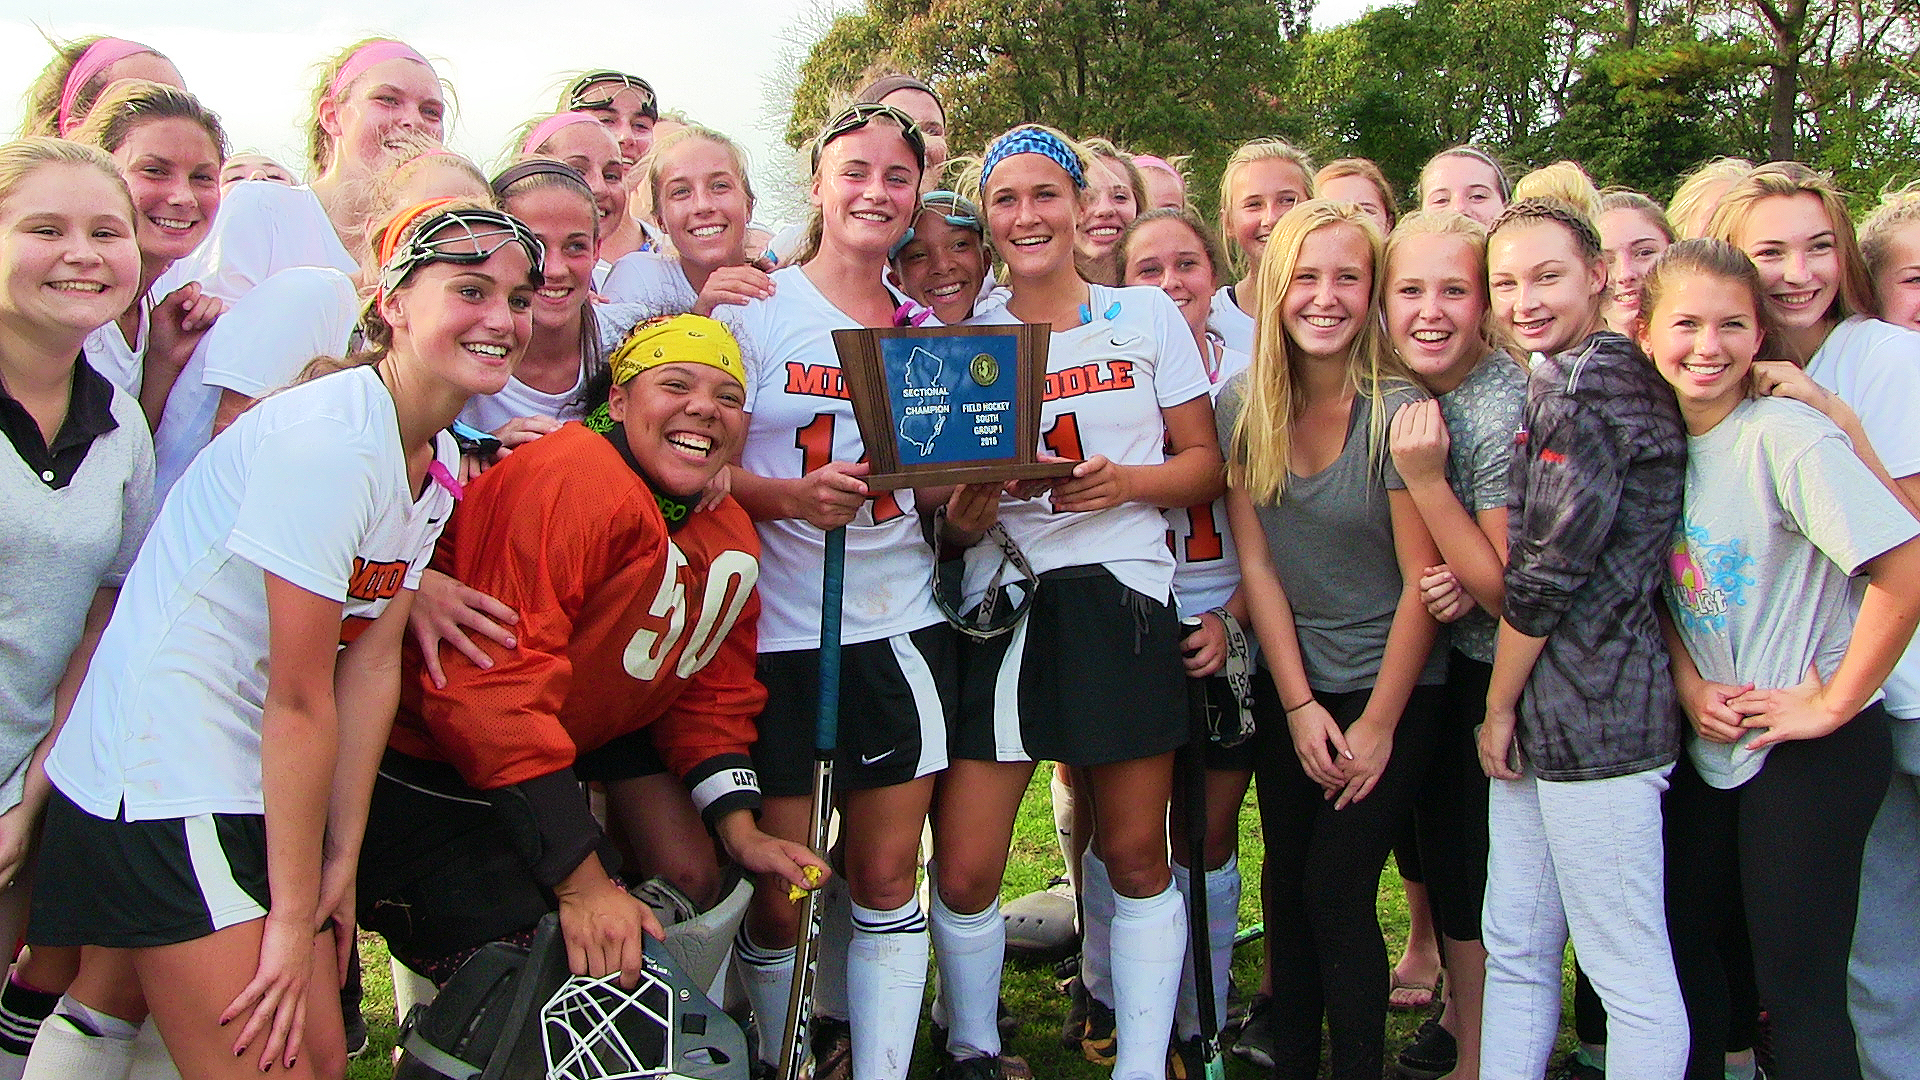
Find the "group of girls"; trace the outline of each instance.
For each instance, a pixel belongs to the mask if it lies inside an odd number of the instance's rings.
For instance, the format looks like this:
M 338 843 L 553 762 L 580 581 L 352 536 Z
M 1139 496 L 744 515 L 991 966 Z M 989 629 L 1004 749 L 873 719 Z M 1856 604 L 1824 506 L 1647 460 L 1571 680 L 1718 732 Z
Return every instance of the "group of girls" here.
M 356 43 L 324 64 L 311 102 L 309 182 L 230 151 L 178 70 L 147 46 L 106 37 L 64 47 L 29 97 L 31 136 L 0 148 L 0 422 L 23 468 L 7 469 L 5 928 L 29 943 L 0 993 L 0 1076 L 124 1075 L 150 1011 L 182 1075 L 342 1075 L 354 927 L 437 984 L 487 941 L 518 940 L 555 911 L 574 971 L 631 980 L 658 925 L 624 886 L 660 876 L 698 909 L 713 904 L 725 861 L 758 880 L 734 945 L 771 1069 L 802 931 L 788 889 L 826 868 L 806 844 L 826 530 L 845 527 L 849 557 L 841 630 L 840 835 L 827 906 L 810 1048 L 817 1076 L 904 1077 L 919 1026 L 930 954 L 943 1077 L 1029 1074 L 1002 1044 L 1000 904 L 1015 817 L 1038 761 L 1071 793 L 1083 960 L 1065 1036 L 1120 1078 L 1193 1077 L 1219 1024 L 1240 890 L 1237 812 L 1257 777 L 1266 929 L 1264 980 L 1242 1046 L 1280 1077 L 1377 1077 L 1385 1066 L 1385 1011 L 1417 979 L 1391 964 L 1374 907 L 1390 851 L 1447 975 L 1441 1011 L 1398 1059 L 1410 1076 L 1541 1076 L 1558 1026 L 1562 954 L 1570 938 L 1590 989 L 1573 1069 L 1622 1077 L 1752 1076 L 1760 1013 L 1782 1077 L 1909 1075 L 1920 954 L 1920 199 L 1897 195 L 1856 231 L 1831 184 L 1793 163 L 1714 162 L 1665 210 L 1634 192 L 1596 192 L 1575 165 L 1517 184 L 1485 152 L 1456 147 L 1421 171 L 1418 210 L 1402 216 L 1380 169 L 1361 158 L 1321 168 L 1277 138 L 1232 153 L 1220 186 L 1219 237 L 1191 209 L 1179 164 L 1025 123 L 950 164 L 935 89 L 888 73 L 862 88 L 812 142 L 805 228 L 761 235 L 743 152 L 721 132 L 667 118 L 636 75 L 588 71 L 530 120 L 493 176 L 443 148 L 448 94 L 426 58 L 401 41 Z M 1073 464 L 1059 479 L 871 491 L 832 332 L 905 323 L 1052 327 L 1041 451 Z M 1208 767 L 1204 867 L 1169 858 L 1177 756 Z M 1215 718 L 1205 746 L 1187 746 L 1186 680 L 1204 677 Z M 1214 951 L 1188 958 L 1184 894 L 1205 895 Z M 918 893 L 922 828 L 931 825 L 930 905 Z

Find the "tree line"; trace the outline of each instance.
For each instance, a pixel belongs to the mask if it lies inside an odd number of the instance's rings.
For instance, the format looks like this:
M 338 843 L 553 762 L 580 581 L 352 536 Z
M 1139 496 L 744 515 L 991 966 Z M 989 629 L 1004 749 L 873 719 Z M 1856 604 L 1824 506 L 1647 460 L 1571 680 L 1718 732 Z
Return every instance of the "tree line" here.
M 1312 28 L 1313 0 L 868 0 L 833 19 L 801 63 L 786 136 L 797 147 L 880 65 L 926 78 L 947 102 L 950 145 L 962 154 L 1015 123 L 1036 119 L 1080 136 L 1102 135 L 1135 152 L 1192 155 L 1193 201 L 1206 210 L 1226 155 L 1247 138 L 1278 134 L 1311 150 L 1318 160 L 1360 155 L 1377 161 L 1401 192 L 1411 192 L 1420 165 L 1439 148 L 1473 142 L 1521 168 L 1563 158 L 1580 160 L 1600 183 L 1624 185 L 1664 199 L 1681 173 L 1714 155 L 1803 160 L 1830 171 L 1858 201 L 1920 174 L 1920 0 L 1420 0 L 1380 7 L 1336 27 Z

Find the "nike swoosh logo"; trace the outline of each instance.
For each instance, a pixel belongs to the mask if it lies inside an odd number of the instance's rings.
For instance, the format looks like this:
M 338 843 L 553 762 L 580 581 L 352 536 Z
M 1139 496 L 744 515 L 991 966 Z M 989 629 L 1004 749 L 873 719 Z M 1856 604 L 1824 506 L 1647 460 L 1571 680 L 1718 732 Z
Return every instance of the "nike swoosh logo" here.
M 1117 348 L 1124 347 L 1131 344 L 1139 338 L 1135 337 L 1122 338 L 1118 337 L 1110 338 L 1110 345 Z
M 874 756 L 861 755 L 861 761 L 863 765 L 872 765 L 892 755 L 898 747 L 895 747 Z
M 426 523 L 430 526 L 439 525 L 444 518 L 434 518 L 430 517 Z

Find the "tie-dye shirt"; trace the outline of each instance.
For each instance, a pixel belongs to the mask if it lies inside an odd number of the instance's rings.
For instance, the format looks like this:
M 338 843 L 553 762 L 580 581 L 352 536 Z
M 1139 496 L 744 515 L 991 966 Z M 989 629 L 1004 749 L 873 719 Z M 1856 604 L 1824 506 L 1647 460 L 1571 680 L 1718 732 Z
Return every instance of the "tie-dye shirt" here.
M 1513 453 L 1509 503 L 1509 562 L 1505 577 L 1505 619 L 1519 631 L 1548 639 L 1521 696 L 1517 731 L 1523 754 L 1537 778 L 1552 781 L 1603 779 L 1657 768 L 1676 760 L 1682 727 L 1656 607 L 1680 510 L 1686 457 L 1686 434 L 1673 393 L 1633 343 L 1619 334 L 1600 331 L 1566 352 L 1534 360 L 1523 421 Z

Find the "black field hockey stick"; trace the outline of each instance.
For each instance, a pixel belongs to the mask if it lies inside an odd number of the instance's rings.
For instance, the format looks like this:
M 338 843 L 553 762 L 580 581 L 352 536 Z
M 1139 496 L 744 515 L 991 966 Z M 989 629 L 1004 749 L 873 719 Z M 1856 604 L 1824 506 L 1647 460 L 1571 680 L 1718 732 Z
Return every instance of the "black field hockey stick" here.
M 809 846 L 824 858 L 827 850 L 829 822 L 832 806 L 832 777 L 837 735 L 840 684 L 841 626 L 844 587 L 845 527 L 838 527 L 825 533 L 818 693 Z M 804 892 L 801 915 L 802 931 L 796 944 L 793 979 L 786 1019 L 786 1043 L 781 1060 L 781 1080 L 800 1080 L 806 1062 L 824 904 L 817 888 Z
M 1207 772 L 1205 751 L 1209 740 L 1207 679 L 1187 677 L 1189 743 L 1185 766 L 1188 893 L 1189 949 L 1194 980 L 1203 1067 L 1206 1080 L 1224 1080 L 1224 1063 L 1221 1055 L 1215 989 L 1213 984 L 1207 890 L 1205 886 L 1208 821 L 1206 805 Z M 1203 626 L 1198 617 L 1182 620 L 1183 641 L 1189 638 Z

